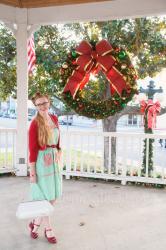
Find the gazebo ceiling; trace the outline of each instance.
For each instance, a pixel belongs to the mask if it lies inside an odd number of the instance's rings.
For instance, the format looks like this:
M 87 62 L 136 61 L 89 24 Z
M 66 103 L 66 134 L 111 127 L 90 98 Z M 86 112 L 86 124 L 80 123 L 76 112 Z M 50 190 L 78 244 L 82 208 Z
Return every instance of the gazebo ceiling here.
M 87 3 L 94 2 L 92 3 L 98 2 L 111 1 L 109 0 L 0 0 L 0 3 L 7 5 L 14 6 L 12 7 L 27 8 L 36 8 L 43 7 L 65 5 L 76 4 Z
M 166 0 L 112 0 L 0 0 L 0 21 L 1 21 L 9 25 L 13 24 L 25 24 L 29 26 L 48 25 L 59 23 L 88 22 L 86 21 L 106 21 L 111 20 L 132 18 L 149 16 L 166 15 Z

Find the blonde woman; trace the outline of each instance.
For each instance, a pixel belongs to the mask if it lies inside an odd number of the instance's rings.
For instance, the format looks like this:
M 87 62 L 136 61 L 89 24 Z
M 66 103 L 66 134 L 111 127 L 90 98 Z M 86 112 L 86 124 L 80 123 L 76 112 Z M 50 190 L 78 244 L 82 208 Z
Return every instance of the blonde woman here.
M 61 156 L 60 141 L 60 135 L 58 121 L 57 117 L 55 115 L 49 114 L 50 101 L 47 95 L 44 95 L 38 92 L 32 99 L 32 103 L 33 102 L 37 109 L 37 115 L 32 121 L 30 125 L 29 132 L 29 161 L 30 171 L 31 195 L 33 200 L 48 200 L 54 206 L 56 199 L 62 195 L 62 176 L 58 164 Z M 45 230 L 45 236 L 49 243 L 55 244 L 57 240 L 51 226 L 50 219 L 47 215 L 44 217 L 36 218 L 29 224 L 31 237 L 35 240 L 38 236 L 38 229 L 41 224 L 44 224 Z

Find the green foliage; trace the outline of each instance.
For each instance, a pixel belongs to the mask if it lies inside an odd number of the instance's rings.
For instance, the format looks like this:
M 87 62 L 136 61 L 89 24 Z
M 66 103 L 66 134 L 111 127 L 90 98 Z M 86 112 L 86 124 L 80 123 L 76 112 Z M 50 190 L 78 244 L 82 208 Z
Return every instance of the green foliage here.
M 0 25 L 0 38 L 1 36 L 0 43 L 0 99 L 6 99 L 6 97 L 13 94 L 16 90 L 16 42 L 11 32 L 6 28 L 2 25 Z
M 141 171 L 143 175 L 146 174 L 146 165 L 147 153 L 148 155 L 148 159 L 147 164 L 148 168 L 147 172 L 148 170 L 148 176 L 151 176 L 153 169 L 153 147 L 154 139 L 145 139 L 144 141 L 143 156 L 142 169 Z M 144 132 L 150 134 L 154 133 L 152 132 L 154 131 L 150 128 L 148 128 L 148 116 L 147 118 L 148 114 L 147 115 L 148 111 L 148 110 L 145 111 L 144 122 Z
M 166 38 L 165 40 L 166 34 L 166 18 L 160 18 L 154 17 L 152 18 L 144 18 L 124 20 L 117 20 L 113 21 L 99 24 L 102 29 L 102 36 L 107 39 L 114 44 L 124 47 L 130 53 L 132 57 L 135 62 L 135 65 L 137 69 L 139 78 L 143 79 L 147 76 L 153 77 L 164 68 L 166 67 Z
M 66 56 L 70 49 L 76 46 L 81 40 L 85 39 L 106 38 L 113 44 L 121 47 L 128 51 L 131 59 L 133 60 L 134 65 L 137 69 L 139 78 L 144 78 L 149 75 L 153 77 L 156 74 L 161 71 L 162 68 L 166 67 L 166 20 L 163 16 L 162 18 L 147 18 L 124 20 L 117 20 L 105 22 L 79 23 L 61 25 L 43 26 L 35 34 L 35 43 L 37 58 L 37 71 L 35 76 L 29 78 L 29 95 L 32 95 L 36 90 L 41 89 L 52 95 L 61 98 L 61 93 L 62 89 L 59 80 L 59 66 Z M 4 99 L 10 95 L 16 95 L 16 42 L 12 34 L 8 29 L 1 25 L 0 28 L 0 49 L 0 98 Z M 96 87 L 95 93 L 99 95 L 101 94 L 100 89 Z
M 61 89 L 60 89 L 58 84 L 59 80 L 59 68 L 62 62 L 62 60 L 65 56 L 67 52 L 68 44 L 68 42 L 61 38 L 61 35 L 58 26 L 42 26 L 39 31 L 38 30 L 35 34 L 35 40 L 36 50 L 37 66 L 36 71 L 31 77 L 30 75 L 29 84 L 29 96 L 31 96 L 37 91 L 46 92 L 53 97 L 59 97 Z

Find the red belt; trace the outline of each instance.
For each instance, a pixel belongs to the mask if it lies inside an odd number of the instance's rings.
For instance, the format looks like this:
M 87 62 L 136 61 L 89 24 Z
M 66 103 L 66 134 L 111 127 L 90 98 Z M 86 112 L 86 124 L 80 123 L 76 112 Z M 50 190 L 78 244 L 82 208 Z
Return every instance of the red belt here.
M 47 148 L 57 148 L 57 145 L 46 145 Z

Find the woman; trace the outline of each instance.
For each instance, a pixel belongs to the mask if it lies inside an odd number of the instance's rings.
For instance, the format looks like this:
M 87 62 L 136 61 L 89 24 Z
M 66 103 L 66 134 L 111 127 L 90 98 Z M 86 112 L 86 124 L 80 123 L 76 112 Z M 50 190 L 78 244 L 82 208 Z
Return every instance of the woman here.
M 59 131 L 58 120 L 56 116 L 49 114 L 50 101 L 47 95 L 43 95 L 38 92 L 32 99 L 32 103 L 33 102 L 37 109 L 37 113 L 36 117 L 32 121 L 29 130 L 29 159 L 30 173 L 31 191 L 31 195 L 33 200 L 48 200 L 54 206 L 56 199 L 62 195 L 62 176 L 58 164 L 61 156 L 60 141 L 60 135 Z M 37 233 L 39 226 L 43 223 L 45 227 L 45 236 L 49 243 L 56 243 L 57 241 L 51 226 L 49 215 L 44 217 L 36 218 L 29 225 L 31 231 L 30 236 L 35 239 L 38 237 L 38 233 Z

